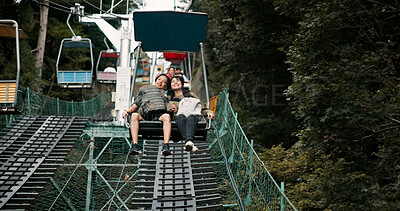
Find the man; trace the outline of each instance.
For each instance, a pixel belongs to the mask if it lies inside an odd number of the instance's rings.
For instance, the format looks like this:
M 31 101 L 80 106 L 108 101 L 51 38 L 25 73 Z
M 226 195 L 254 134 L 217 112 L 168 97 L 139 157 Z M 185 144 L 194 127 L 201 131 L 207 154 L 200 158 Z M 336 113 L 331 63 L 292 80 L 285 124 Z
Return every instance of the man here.
M 176 68 L 175 75 L 177 75 L 183 77 L 185 83 L 188 83 L 189 81 L 185 75 L 183 73 L 180 68 Z
M 170 79 L 166 74 L 161 74 L 155 78 L 155 85 L 151 85 L 145 86 L 140 88 L 137 96 L 133 105 L 127 110 L 122 113 L 123 119 L 131 113 L 131 119 L 130 128 L 132 137 L 133 145 L 130 154 L 133 155 L 142 154 L 141 149 L 138 144 L 139 121 L 145 120 L 148 121 L 163 121 L 163 126 L 164 144 L 162 150 L 162 154 L 166 156 L 170 154 L 169 145 L 168 145 L 171 132 L 171 118 L 168 112 L 171 111 L 171 108 L 165 93 L 165 89 L 166 90 L 170 88 Z

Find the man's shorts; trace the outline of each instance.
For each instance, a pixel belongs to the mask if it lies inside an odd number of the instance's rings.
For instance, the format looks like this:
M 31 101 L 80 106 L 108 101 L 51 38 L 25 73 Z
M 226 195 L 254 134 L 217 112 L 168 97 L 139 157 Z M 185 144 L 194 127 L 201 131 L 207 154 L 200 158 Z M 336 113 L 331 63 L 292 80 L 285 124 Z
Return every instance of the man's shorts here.
M 162 115 L 166 113 L 165 111 L 152 111 L 154 112 L 150 112 L 144 115 L 143 118 L 144 120 L 149 121 L 159 121 L 159 119 Z

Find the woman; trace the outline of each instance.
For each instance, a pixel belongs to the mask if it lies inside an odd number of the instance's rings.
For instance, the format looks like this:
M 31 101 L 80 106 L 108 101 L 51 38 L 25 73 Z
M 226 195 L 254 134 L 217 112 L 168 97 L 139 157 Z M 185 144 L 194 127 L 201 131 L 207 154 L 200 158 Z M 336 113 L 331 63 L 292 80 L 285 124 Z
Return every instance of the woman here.
M 201 116 L 207 116 L 207 118 L 213 118 L 214 116 L 213 112 L 201 105 L 201 114 L 197 115 L 189 114 L 191 115 L 184 114 L 180 114 L 179 102 L 180 102 L 185 98 L 192 98 L 199 99 L 194 93 L 187 90 L 183 88 L 184 83 L 184 79 L 178 76 L 174 76 L 171 80 L 171 88 L 173 91 L 171 94 L 171 107 L 173 111 L 177 114 L 175 118 L 178 128 L 185 142 L 186 142 L 185 147 L 185 151 L 189 151 L 193 152 L 197 151 L 198 147 L 194 146 L 193 141 L 198 122 Z

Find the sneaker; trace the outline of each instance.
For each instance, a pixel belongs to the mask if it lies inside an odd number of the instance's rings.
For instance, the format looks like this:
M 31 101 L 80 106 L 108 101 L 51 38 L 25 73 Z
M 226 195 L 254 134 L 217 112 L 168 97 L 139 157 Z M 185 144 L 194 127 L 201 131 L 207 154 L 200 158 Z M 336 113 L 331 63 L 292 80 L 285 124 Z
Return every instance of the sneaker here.
M 138 144 L 133 144 L 132 149 L 131 147 L 130 155 L 138 155 L 142 153 L 141 149 Z
M 194 153 L 199 149 L 195 146 L 194 145 L 191 151 L 193 153 Z
M 169 144 L 164 144 L 162 148 L 162 150 L 161 154 L 165 156 L 167 156 L 171 154 L 169 147 Z
M 194 143 L 191 141 L 187 141 L 185 145 L 185 149 L 183 150 L 188 151 L 192 151 L 193 147 L 194 147 Z

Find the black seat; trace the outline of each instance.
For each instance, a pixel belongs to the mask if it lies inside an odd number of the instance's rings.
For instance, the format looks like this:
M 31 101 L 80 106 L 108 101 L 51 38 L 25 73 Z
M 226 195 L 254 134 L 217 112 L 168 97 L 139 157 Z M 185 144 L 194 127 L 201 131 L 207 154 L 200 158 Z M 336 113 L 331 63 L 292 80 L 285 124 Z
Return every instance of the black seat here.
M 142 138 L 151 139 L 161 139 L 159 138 L 163 136 L 163 123 L 160 121 L 140 121 L 139 124 L 139 135 L 143 136 L 142 137 Z M 207 133 L 206 126 L 206 122 L 199 121 L 198 124 L 195 135 L 195 139 L 198 140 L 205 140 L 206 138 Z M 172 127 L 171 132 L 171 136 L 172 136 L 171 140 L 178 141 L 182 139 L 182 137 L 178 129 L 175 121 L 172 121 L 171 124 Z

